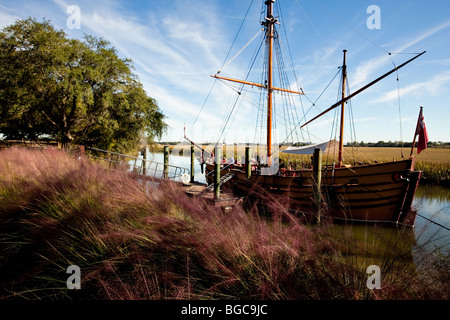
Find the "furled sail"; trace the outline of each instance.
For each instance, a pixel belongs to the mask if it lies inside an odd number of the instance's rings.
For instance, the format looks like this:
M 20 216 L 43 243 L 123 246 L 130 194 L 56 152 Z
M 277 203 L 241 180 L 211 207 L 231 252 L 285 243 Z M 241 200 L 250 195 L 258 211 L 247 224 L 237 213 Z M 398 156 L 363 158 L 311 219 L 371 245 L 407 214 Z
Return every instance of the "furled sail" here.
M 316 148 L 320 148 L 321 149 L 323 153 L 327 152 L 336 146 L 337 148 L 337 141 L 335 140 L 331 140 L 329 141 L 324 143 L 297 147 L 290 146 L 285 150 L 280 150 L 281 152 L 291 154 L 313 154 Z

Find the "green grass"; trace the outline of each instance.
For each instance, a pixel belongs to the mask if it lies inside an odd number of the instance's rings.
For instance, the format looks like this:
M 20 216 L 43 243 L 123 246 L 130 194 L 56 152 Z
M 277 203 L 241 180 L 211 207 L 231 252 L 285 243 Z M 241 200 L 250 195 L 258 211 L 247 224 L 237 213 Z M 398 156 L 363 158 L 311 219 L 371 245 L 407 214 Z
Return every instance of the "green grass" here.
M 411 247 L 404 248 L 399 238 L 385 246 L 378 244 L 381 237 L 375 236 L 376 247 L 364 246 L 354 232 L 344 232 L 339 236 L 327 225 L 311 227 L 304 225 L 284 208 L 284 202 L 274 198 L 269 201 L 271 218 L 261 217 L 256 206 L 245 209 L 237 205 L 230 213 L 210 207 L 200 199 L 188 197 L 177 183 L 166 182 L 156 188 L 139 181 L 131 174 L 116 170 L 108 170 L 97 165 L 75 159 L 61 151 L 50 149 L 35 151 L 14 148 L 0 151 L 0 299 L 271 299 L 448 299 L 448 292 L 443 289 L 448 281 L 448 254 L 426 253 L 427 265 L 404 269 L 405 264 L 411 265 L 411 260 L 404 258 L 411 254 Z M 366 262 L 377 264 L 383 269 L 382 290 L 369 290 L 366 286 Z M 68 290 L 66 268 L 73 264 L 81 268 L 81 290 Z M 364 250 L 369 260 L 361 262 L 360 250 Z M 395 247 L 399 250 L 385 250 Z

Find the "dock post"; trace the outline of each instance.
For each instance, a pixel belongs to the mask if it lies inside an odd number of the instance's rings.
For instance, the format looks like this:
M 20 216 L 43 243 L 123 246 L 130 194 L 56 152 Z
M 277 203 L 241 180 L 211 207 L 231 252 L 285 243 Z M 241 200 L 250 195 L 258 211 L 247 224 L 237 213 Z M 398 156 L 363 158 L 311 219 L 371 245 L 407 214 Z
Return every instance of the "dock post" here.
M 164 166 L 163 177 L 164 179 L 168 179 L 168 174 L 169 156 L 169 146 L 164 146 Z
M 149 148 L 147 147 L 145 147 L 142 151 L 143 158 L 142 163 L 142 174 L 145 176 L 147 172 L 147 161 L 150 157 L 149 156 Z
M 250 179 L 251 175 L 251 171 L 252 167 L 251 168 L 250 153 L 250 147 L 248 146 L 246 146 L 245 153 L 245 161 L 246 169 L 247 179 Z
M 191 143 L 190 152 L 191 157 L 190 174 L 190 182 L 193 183 L 194 183 L 194 166 L 195 156 L 194 143 Z
M 220 146 L 215 148 L 214 159 L 214 199 L 219 199 L 220 197 L 220 177 L 222 154 Z
M 201 153 L 201 162 L 200 160 L 201 164 L 200 162 L 201 170 L 201 174 L 204 174 L 204 163 L 205 165 L 204 158 L 204 151 L 202 148 Z
M 322 158 L 321 149 L 317 147 L 314 151 L 313 162 L 313 193 L 314 207 L 317 212 L 317 220 L 320 224 L 320 218 L 321 212 L 320 208 L 322 199 L 321 192 L 321 186 Z

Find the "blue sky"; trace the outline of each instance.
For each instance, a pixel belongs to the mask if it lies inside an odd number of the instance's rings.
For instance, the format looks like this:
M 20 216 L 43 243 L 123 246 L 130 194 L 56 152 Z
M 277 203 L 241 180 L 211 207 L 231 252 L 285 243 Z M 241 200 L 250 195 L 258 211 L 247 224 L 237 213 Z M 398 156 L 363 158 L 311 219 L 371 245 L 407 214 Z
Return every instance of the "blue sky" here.
M 300 86 L 308 96 L 302 100 L 307 121 L 336 102 L 339 82 L 334 82 L 314 107 L 310 107 L 335 74 L 342 63 L 342 49 L 348 50 L 347 63 L 350 90 L 354 92 L 360 87 L 412 57 L 411 53 L 428 52 L 400 70 L 398 83 L 394 74 L 352 99 L 352 111 L 356 141 L 412 141 L 420 105 L 424 107 L 424 114 L 430 141 L 450 141 L 450 2 L 445 0 L 416 1 L 298 0 L 276 0 L 283 13 L 279 15 L 281 35 L 286 31 L 289 39 L 282 39 L 283 47 L 289 46 L 298 83 L 291 83 L 292 87 Z M 0 0 L 0 28 L 30 16 L 49 19 L 57 29 L 63 29 L 71 37 L 80 38 L 85 34 L 104 37 L 117 49 L 120 57 L 132 59 L 135 69 L 148 94 L 155 98 L 166 116 L 170 128 L 162 140 L 180 141 L 183 137 L 183 128 L 185 124 L 189 135 L 197 141 L 216 142 L 223 120 L 236 95 L 228 86 L 211 78 L 222 66 L 227 53 L 252 1 L 248 0 L 210 0 L 86 1 L 66 0 L 28 1 L 22 0 L 8 1 Z M 253 141 L 256 109 L 249 95 L 232 116 L 225 137 L 227 142 Z M 240 33 L 229 55 L 229 60 L 261 30 L 260 19 L 261 1 L 254 0 Z M 223 69 L 221 75 L 237 78 L 242 76 L 248 59 L 256 49 L 254 40 L 240 55 Z M 332 137 L 330 125 L 334 112 L 308 126 L 312 142 L 322 142 Z M 80 8 L 80 29 L 69 29 L 67 8 L 73 4 Z M 370 4 L 380 7 L 380 29 L 368 29 L 367 22 L 374 12 L 366 13 Z M 351 140 L 350 126 L 346 126 L 346 141 Z M 290 67 L 289 50 L 284 62 Z M 278 140 L 284 140 L 281 131 Z

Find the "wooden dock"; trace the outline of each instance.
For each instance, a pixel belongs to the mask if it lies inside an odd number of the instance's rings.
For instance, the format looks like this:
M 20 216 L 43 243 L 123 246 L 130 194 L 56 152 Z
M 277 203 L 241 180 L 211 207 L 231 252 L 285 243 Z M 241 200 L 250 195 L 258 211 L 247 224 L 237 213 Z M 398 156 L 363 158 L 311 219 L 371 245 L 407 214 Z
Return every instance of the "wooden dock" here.
M 208 202 L 212 204 L 216 207 L 221 207 L 222 209 L 229 210 L 234 206 L 239 204 L 243 202 L 243 197 L 238 197 L 233 193 L 221 191 L 219 199 L 215 199 L 213 191 L 205 190 L 208 186 L 206 184 L 194 182 L 183 186 L 183 188 L 187 194 L 191 196 L 200 197 Z

